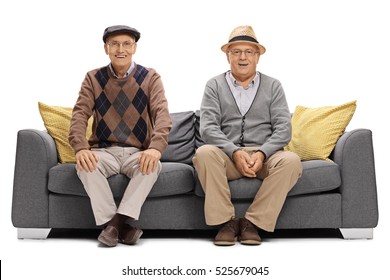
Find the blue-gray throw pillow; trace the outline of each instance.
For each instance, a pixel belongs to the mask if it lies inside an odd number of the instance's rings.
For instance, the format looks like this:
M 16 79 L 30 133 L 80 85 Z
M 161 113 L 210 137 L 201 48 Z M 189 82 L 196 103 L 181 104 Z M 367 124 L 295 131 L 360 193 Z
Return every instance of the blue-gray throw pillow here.
M 168 140 L 168 146 L 164 152 L 161 158 L 161 162 L 179 162 L 183 163 L 192 164 L 192 158 L 194 154 L 195 148 L 195 130 L 194 121 L 195 119 L 193 111 L 187 111 L 185 112 L 172 113 L 170 114 L 172 121 L 172 128 L 169 135 Z

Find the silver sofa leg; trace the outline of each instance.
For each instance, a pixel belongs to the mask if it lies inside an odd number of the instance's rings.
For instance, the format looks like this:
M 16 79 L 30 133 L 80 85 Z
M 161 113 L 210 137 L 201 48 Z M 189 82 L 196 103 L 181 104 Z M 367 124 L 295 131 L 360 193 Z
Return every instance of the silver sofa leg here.
M 47 238 L 49 234 L 51 229 L 49 228 L 18 228 L 17 231 L 17 235 L 18 239 L 45 239 Z
M 373 228 L 340 228 L 340 231 L 344 239 L 373 239 Z

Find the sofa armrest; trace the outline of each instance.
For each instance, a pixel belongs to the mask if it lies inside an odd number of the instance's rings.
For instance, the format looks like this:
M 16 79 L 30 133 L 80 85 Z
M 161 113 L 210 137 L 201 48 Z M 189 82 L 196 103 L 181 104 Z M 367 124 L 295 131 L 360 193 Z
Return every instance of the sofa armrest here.
M 28 129 L 18 131 L 17 140 L 15 164 L 13 189 L 12 208 L 12 222 L 15 227 L 24 228 L 47 228 L 49 225 L 49 219 L 48 210 L 49 212 L 48 190 L 47 186 L 48 180 L 48 172 L 50 168 L 57 164 L 57 154 L 55 142 L 47 132 L 43 131 Z
M 339 139 L 333 152 L 333 160 L 340 166 L 342 182 L 341 190 L 342 196 L 342 228 L 372 228 L 377 226 L 378 220 L 378 210 L 377 191 L 375 169 L 374 153 L 373 149 L 372 132 L 368 129 L 357 129 L 344 133 Z

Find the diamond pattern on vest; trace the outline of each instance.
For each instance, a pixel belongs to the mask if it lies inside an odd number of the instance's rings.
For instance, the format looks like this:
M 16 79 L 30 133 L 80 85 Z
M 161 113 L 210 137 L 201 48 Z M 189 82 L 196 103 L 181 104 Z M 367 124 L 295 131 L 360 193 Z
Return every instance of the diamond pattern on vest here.
M 134 78 L 138 84 L 139 85 L 141 85 L 143 82 L 149 71 L 145 68 L 139 65 L 137 65 L 136 71 L 134 75 Z
M 108 140 L 109 136 L 111 135 L 111 131 L 104 120 L 100 120 L 97 126 L 96 133 L 96 134 L 100 141 L 104 141 Z
M 134 98 L 133 103 L 134 107 L 135 107 L 140 115 L 142 114 L 147 105 L 147 97 L 144 92 L 141 88 L 139 88 Z
M 95 77 L 99 83 L 99 84 L 104 91 L 104 89 L 109 79 L 108 68 L 109 67 L 105 67 L 101 69 L 95 74 Z
M 137 122 L 133 130 L 133 133 L 137 138 L 140 142 L 141 143 L 143 143 L 145 141 L 147 133 L 147 127 L 146 123 L 142 117 L 140 117 Z
M 128 137 L 131 133 L 131 130 L 123 120 L 121 120 L 119 124 L 117 126 L 113 132 L 113 133 L 120 143 L 125 143 Z
M 131 102 L 124 92 L 122 91 L 124 90 L 120 90 L 112 105 L 113 105 L 117 113 L 122 117 L 124 116 L 124 115 L 128 109 L 131 103 Z
M 129 78 L 124 81 L 120 81 L 110 78 L 107 67 L 100 69 L 95 76 L 102 88 L 101 92 L 97 97 L 95 101 L 95 109 L 98 115 L 100 115 L 96 130 L 96 136 L 98 139 L 98 147 L 108 147 L 114 145 L 126 146 L 129 145 L 141 146 L 145 143 L 148 134 L 147 123 L 144 118 L 148 115 L 146 110 L 148 102 L 148 97 L 143 90 L 141 86 L 149 72 L 147 69 L 137 64 L 133 79 Z
M 110 108 L 111 106 L 111 104 L 106 95 L 104 91 L 102 91 L 99 96 L 96 100 L 95 104 L 96 108 L 96 109 L 102 117 L 103 117 Z

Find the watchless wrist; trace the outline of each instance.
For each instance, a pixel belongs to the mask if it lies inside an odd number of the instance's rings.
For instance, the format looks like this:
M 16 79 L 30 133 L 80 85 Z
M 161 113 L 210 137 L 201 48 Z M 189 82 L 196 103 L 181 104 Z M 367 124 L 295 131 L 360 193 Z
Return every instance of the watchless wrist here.
M 265 153 L 259 149 L 260 150 L 256 150 L 255 153 L 259 152 L 263 154 L 264 160 L 265 162 L 266 157 Z

